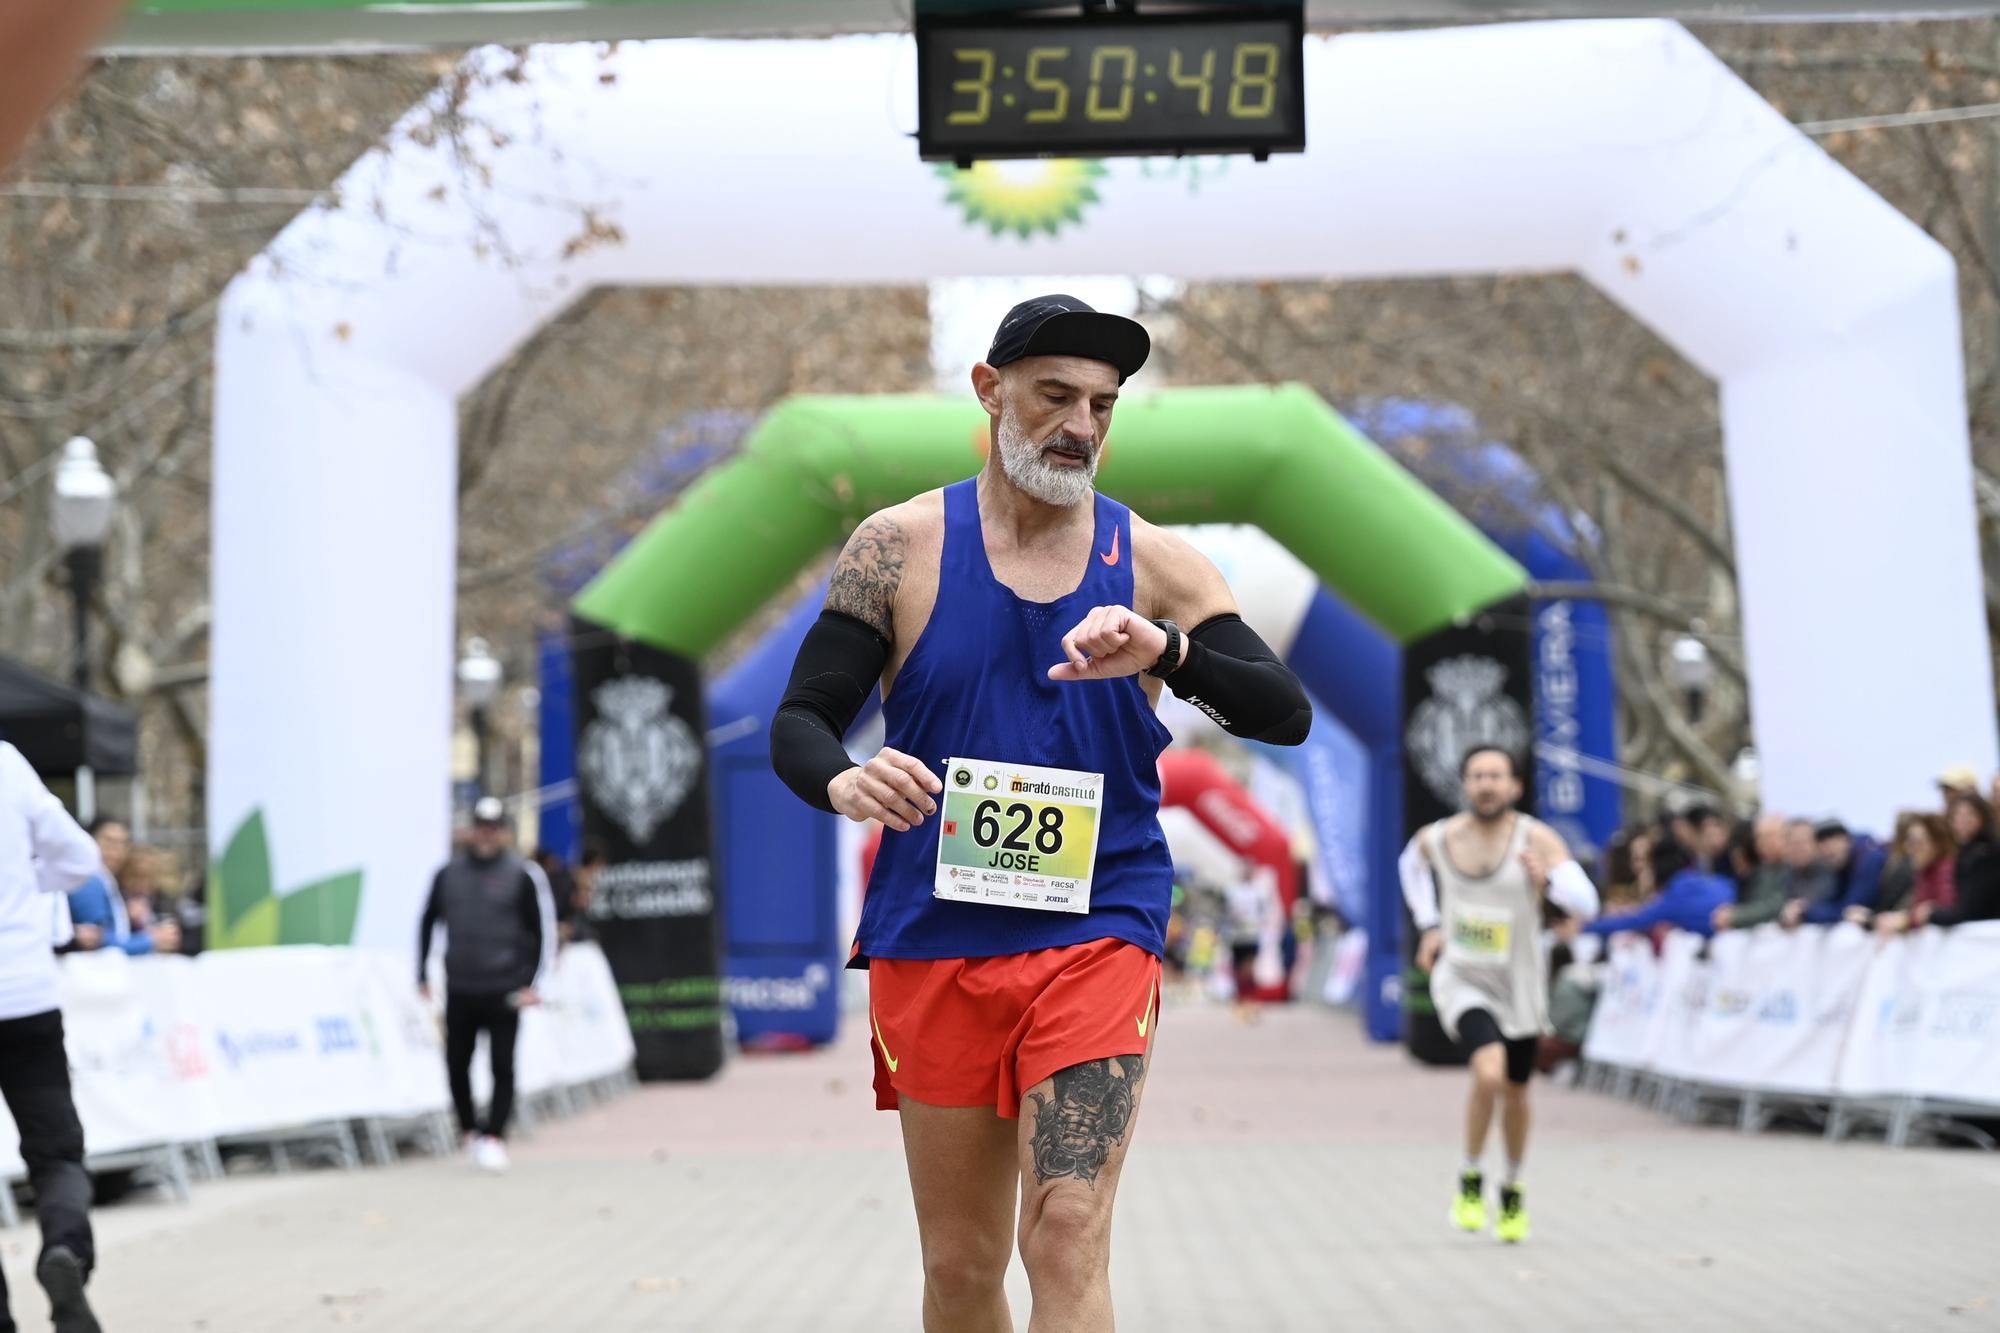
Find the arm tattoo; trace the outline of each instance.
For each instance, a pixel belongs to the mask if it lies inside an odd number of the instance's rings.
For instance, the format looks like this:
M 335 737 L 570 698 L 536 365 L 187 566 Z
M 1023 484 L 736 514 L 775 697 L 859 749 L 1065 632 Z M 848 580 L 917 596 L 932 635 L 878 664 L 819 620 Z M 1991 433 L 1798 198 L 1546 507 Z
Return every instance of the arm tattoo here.
M 1137 1094 L 1144 1075 L 1145 1056 L 1129 1055 L 1091 1060 L 1053 1074 L 1053 1100 L 1031 1091 L 1028 1095 L 1035 1105 L 1035 1128 L 1032 1139 L 1035 1168 L 1039 1184 L 1069 1175 L 1093 1184 L 1114 1148 L 1125 1139 L 1136 1112 Z
M 906 538 L 900 523 L 879 514 L 861 524 L 842 551 L 831 577 L 826 607 L 863 621 L 893 642 L 892 621 L 893 601 L 904 571 Z

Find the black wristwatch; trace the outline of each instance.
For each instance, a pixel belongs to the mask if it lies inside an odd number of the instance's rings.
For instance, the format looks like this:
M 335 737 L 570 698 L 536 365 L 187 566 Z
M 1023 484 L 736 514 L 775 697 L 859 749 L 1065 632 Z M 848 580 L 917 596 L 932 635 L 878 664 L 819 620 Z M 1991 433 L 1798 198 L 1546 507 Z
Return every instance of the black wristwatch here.
M 1181 655 L 1183 636 L 1178 626 L 1170 620 L 1159 619 L 1151 622 L 1165 632 L 1167 639 L 1165 647 L 1156 663 L 1145 673 L 1163 680 L 1181 665 Z

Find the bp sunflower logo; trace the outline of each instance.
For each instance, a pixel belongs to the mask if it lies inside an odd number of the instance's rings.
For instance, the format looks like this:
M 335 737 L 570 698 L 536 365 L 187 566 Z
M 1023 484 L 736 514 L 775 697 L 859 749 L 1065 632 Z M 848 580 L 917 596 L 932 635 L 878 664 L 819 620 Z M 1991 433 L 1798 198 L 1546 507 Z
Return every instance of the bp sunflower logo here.
M 1037 231 L 1056 236 L 1065 224 L 1081 223 L 1085 209 L 1100 200 L 1093 183 L 1108 174 L 1102 163 L 1091 160 L 1035 160 L 1027 161 L 978 162 L 965 170 L 942 164 L 935 170 L 949 185 L 945 200 L 960 207 L 968 225 L 985 225 L 995 237 L 1009 230 L 1024 241 Z

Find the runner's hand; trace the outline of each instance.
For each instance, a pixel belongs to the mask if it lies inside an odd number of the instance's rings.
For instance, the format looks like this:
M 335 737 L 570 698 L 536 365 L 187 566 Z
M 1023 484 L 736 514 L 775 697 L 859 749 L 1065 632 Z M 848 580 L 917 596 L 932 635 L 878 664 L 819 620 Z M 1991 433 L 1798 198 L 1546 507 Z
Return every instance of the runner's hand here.
M 1104 606 L 1095 608 L 1061 640 L 1066 660 L 1048 669 L 1048 677 L 1056 682 L 1107 679 L 1136 675 L 1156 665 L 1166 648 L 1167 634 L 1149 620 L 1122 606 Z
M 937 807 L 930 794 L 942 791 L 942 782 L 918 759 L 886 747 L 865 764 L 845 770 L 828 784 L 828 795 L 837 812 L 859 823 L 873 818 L 902 833 L 922 823 L 924 817 L 935 813 Z
M 1548 867 L 1543 859 L 1533 848 L 1524 848 L 1520 855 L 1519 860 L 1527 873 L 1534 888 L 1539 891 L 1547 889 L 1549 881 Z
M 1434 927 L 1425 931 L 1421 937 L 1416 956 L 1416 962 L 1419 969 L 1428 974 L 1432 972 L 1442 947 L 1442 933 Z

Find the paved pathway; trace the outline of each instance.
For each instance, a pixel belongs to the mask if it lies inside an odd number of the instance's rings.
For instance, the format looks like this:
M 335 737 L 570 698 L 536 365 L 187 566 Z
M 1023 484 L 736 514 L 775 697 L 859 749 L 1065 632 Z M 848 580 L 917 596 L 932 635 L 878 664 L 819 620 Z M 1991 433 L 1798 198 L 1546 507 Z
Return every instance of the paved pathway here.
M 1512 1250 L 1445 1227 L 1463 1076 L 1413 1067 L 1395 1051 L 1366 1046 L 1347 1015 L 1288 1008 L 1246 1025 L 1221 1008 L 1181 1005 L 1166 1011 L 1121 1206 L 1113 1269 L 1122 1328 L 1147 1333 L 1288 1330 L 2000 1330 L 2000 1160 L 1960 1151 L 1890 1152 L 1876 1145 L 1686 1129 L 1597 1095 L 1544 1088 L 1531 1173 L 1537 1238 Z M 888 1332 L 917 1329 L 916 1241 L 893 1117 L 871 1110 L 864 1037 L 855 1024 L 837 1048 L 809 1056 L 742 1058 L 710 1086 L 649 1088 L 519 1144 L 512 1174 L 485 1178 L 455 1163 L 203 1185 L 191 1207 L 137 1201 L 101 1211 L 105 1265 L 94 1291 L 110 1333 L 268 1333 L 350 1327 L 442 1333 L 642 1330 Z M 27 1273 L 32 1233 L 0 1233 L 19 1317 L 42 1310 Z M 1025 1327 L 1026 1285 L 1015 1267 L 1016 1316 Z

